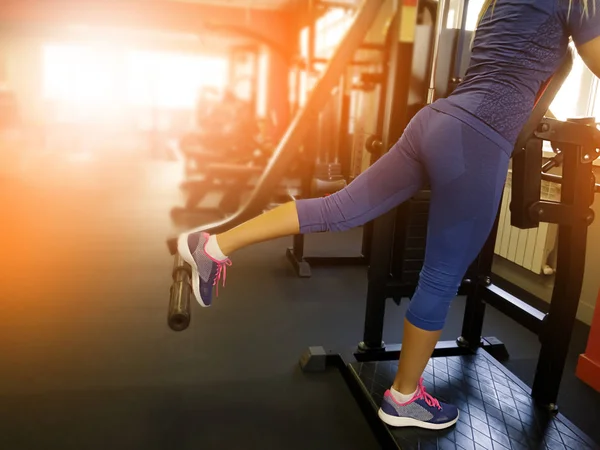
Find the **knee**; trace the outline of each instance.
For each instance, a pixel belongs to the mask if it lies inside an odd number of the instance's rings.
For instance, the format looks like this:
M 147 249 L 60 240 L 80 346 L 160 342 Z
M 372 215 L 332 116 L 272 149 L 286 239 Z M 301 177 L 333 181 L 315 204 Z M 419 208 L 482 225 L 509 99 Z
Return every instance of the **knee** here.
M 343 210 L 342 203 L 339 192 L 329 196 L 312 199 L 304 199 L 296 202 L 296 204 L 301 234 L 332 231 L 334 232 L 343 231 L 352 228 L 352 224 L 348 223 Z
M 440 331 L 444 326 L 452 300 L 456 297 L 463 276 L 459 275 L 455 272 L 444 272 L 443 270 L 428 268 L 425 267 L 421 273 L 418 286 L 409 306 L 406 317 L 409 322 L 418 328 L 428 331 Z

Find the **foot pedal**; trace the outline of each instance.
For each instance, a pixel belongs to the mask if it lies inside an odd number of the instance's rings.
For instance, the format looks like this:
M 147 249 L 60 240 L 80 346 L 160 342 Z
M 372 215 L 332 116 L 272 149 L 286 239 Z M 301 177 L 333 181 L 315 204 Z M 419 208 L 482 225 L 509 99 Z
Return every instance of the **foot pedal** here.
M 323 347 L 309 347 L 301 357 L 299 362 L 301 367 L 304 372 L 322 372 L 326 370 L 327 362 L 327 353 Z

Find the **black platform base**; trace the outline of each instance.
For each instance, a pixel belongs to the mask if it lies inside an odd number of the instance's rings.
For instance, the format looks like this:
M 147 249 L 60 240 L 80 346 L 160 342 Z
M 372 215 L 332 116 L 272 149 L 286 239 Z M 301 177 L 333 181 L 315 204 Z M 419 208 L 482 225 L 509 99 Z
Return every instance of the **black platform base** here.
M 443 449 L 495 450 L 508 449 L 598 449 L 596 445 L 564 417 L 535 405 L 528 387 L 484 351 L 479 350 L 478 354 L 431 358 L 424 374 L 424 383 L 428 392 L 441 399 L 456 405 L 460 411 L 459 423 L 447 430 L 433 431 L 414 428 L 389 428 L 381 423 L 377 424 L 377 411 L 385 391 L 392 383 L 397 367 L 397 361 L 354 362 L 346 366 L 346 380 L 356 396 L 368 397 L 368 401 L 363 403 L 363 411 L 376 432 L 383 448 L 400 448 L 404 450 Z

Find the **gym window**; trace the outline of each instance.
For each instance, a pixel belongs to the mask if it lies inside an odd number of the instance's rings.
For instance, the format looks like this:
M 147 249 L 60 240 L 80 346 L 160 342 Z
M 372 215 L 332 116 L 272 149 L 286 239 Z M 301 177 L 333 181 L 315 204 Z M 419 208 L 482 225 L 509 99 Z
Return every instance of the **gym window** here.
M 193 109 L 197 98 L 189 93 L 197 93 L 201 87 L 215 87 L 222 90 L 228 74 L 226 59 L 219 58 L 199 57 L 195 55 L 144 51 L 132 51 L 127 56 L 127 73 L 125 78 L 128 84 L 127 89 L 127 100 L 130 105 L 175 109 Z
M 315 26 L 315 41 L 314 56 L 317 58 L 329 59 L 337 47 L 344 37 L 353 20 L 353 16 L 351 12 L 338 8 L 333 8 L 317 20 Z M 316 81 L 317 77 L 307 77 L 306 71 L 302 71 L 300 75 L 300 95 L 299 104 L 304 105 L 307 93 L 313 86 Z M 304 27 L 301 31 L 300 36 L 300 54 L 302 58 L 307 58 L 308 54 L 308 27 Z M 325 64 L 320 63 L 314 65 L 315 69 L 319 71 L 324 69 Z
M 189 53 L 177 53 L 113 48 L 105 45 L 58 43 L 45 45 L 42 50 L 43 72 L 43 98 L 61 112 L 57 115 L 64 121 L 75 122 L 103 118 L 114 120 L 126 108 L 145 108 L 193 110 L 196 102 L 195 94 L 203 87 L 223 88 L 228 79 L 228 61 L 224 58 L 204 57 Z

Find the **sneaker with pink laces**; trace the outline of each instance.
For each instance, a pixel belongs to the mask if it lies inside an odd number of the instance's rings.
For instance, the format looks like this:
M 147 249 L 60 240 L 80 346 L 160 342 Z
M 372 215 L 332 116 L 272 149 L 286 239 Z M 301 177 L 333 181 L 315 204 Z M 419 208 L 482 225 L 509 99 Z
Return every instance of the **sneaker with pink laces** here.
M 206 308 L 212 304 L 213 289 L 216 285 L 218 290 L 218 283 L 222 277 L 225 285 L 226 273 L 226 268 L 231 265 L 231 261 L 227 259 L 219 261 L 207 254 L 206 247 L 209 238 L 209 234 L 204 232 L 192 232 L 181 234 L 178 239 L 178 254 L 192 267 L 192 286 L 194 295 L 199 303 Z
M 387 424 L 394 427 L 417 427 L 435 430 L 443 429 L 452 426 L 457 422 L 459 414 L 457 407 L 452 405 L 440 402 L 432 396 L 426 392 L 421 378 L 416 392 L 412 399 L 405 403 L 401 403 L 397 401 L 389 390 L 385 392 L 383 401 L 378 414 L 381 420 Z

